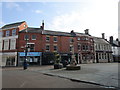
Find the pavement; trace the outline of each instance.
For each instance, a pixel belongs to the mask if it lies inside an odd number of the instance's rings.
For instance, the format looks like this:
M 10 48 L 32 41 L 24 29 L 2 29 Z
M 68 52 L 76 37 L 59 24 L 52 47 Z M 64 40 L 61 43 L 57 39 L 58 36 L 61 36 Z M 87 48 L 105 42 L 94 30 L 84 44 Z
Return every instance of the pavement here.
M 118 69 L 119 63 L 96 63 L 92 64 L 80 64 L 81 68 L 81 70 L 72 70 L 70 71 L 65 69 L 67 68 L 58 69 L 54 69 L 53 65 L 43 66 L 28 67 L 28 69 L 26 70 L 30 71 L 42 73 L 42 74 L 56 77 L 64 78 L 72 80 L 72 81 L 81 82 L 97 85 L 102 86 L 106 88 L 115 88 L 120 89 L 120 85 L 119 87 L 118 83 L 120 80 L 118 77 Z M 24 69 L 20 67 L 17 68 L 4 68 L 4 70 L 20 69 Z
M 118 77 L 118 67 L 119 63 L 96 63 L 98 64 L 94 63 L 96 64 L 80 64 L 81 68 L 81 70 L 72 70 L 70 71 L 65 69 L 67 68 L 57 69 L 53 69 L 53 66 L 49 66 L 41 68 L 29 68 L 28 70 L 36 71 L 42 73 L 46 75 L 55 76 L 68 79 L 73 80 L 71 81 L 81 82 L 93 84 L 103 86 L 106 88 L 115 88 L 120 89 L 120 85 L 119 87 L 118 83 L 120 80 Z

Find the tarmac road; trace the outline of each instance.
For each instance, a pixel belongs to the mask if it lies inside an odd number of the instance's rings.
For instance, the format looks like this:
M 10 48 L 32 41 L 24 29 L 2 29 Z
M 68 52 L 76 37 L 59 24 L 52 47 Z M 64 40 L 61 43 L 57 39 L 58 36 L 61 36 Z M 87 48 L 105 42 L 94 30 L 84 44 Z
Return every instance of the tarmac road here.
M 31 70 L 15 69 L 3 69 L 2 72 L 2 88 L 104 88 L 97 85 L 89 84 L 88 84 L 80 82 L 75 82 L 68 79 L 58 77 L 52 76 L 48 76 L 43 74 L 39 72 L 29 71 Z

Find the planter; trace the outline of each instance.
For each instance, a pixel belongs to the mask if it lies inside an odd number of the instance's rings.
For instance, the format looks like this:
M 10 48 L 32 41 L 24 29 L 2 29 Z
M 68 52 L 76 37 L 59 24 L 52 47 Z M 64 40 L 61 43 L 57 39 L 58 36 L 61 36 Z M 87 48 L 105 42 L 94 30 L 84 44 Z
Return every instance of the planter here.
M 74 65 L 76 66 L 68 65 L 67 64 L 66 70 L 80 70 L 82 68 L 80 66 Z
M 60 69 L 64 66 L 62 64 L 54 64 L 54 69 Z

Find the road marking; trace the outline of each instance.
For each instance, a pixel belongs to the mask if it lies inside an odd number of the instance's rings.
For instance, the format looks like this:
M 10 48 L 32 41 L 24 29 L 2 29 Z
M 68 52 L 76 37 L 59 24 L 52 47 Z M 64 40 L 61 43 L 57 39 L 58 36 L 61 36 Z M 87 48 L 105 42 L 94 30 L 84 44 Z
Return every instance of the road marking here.
M 20 88 L 24 86 L 26 82 L 23 82 L 20 86 Z

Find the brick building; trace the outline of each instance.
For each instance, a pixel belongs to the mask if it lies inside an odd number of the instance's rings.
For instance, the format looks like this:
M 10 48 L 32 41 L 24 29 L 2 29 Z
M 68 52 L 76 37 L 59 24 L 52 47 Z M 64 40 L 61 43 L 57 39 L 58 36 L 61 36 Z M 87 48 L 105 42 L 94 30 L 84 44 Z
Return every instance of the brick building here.
M 66 32 L 61 32 L 49 30 L 44 30 L 44 23 L 43 21 L 42 26 L 39 27 L 41 28 L 36 28 L 28 27 L 25 21 L 22 22 L 15 23 L 11 24 L 8 24 L 2 27 L 2 49 L 1 47 L 2 54 L 1 52 L 2 58 L 2 66 L 21 66 L 25 57 L 25 47 L 28 46 L 29 46 L 27 56 L 27 60 L 30 65 L 40 65 L 49 64 L 53 64 L 53 52 L 57 52 L 60 54 L 61 58 L 61 60 L 66 60 L 70 61 L 71 60 L 72 50 L 71 50 L 73 45 L 74 46 L 75 58 L 76 56 L 77 63 L 92 63 L 96 60 L 95 59 L 94 53 L 95 55 L 94 46 L 94 42 L 93 37 L 89 35 L 89 30 L 87 29 L 86 28 L 85 33 L 79 33 L 73 31 L 73 29 L 70 33 Z M 74 40 L 74 42 L 71 41 Z
M 18 44 L 18 40 L 19 34 L 18 36 L 19 31 L 20 31 L 27 27 L 27 25 L 25 21 L 21 21 L 23 22 L 20 22 L 9 24 L 6 25 L 1 28 L 1 38 L 2 36 L 0 44 L 1 42 L 2 46 L 0 49 L 0 50 L 2 53 L 1 52 L 2 58 L 2 66 L 16 66 L 17 62 L 17 55 L 18 49 L 16 49 L 20 46 Z

